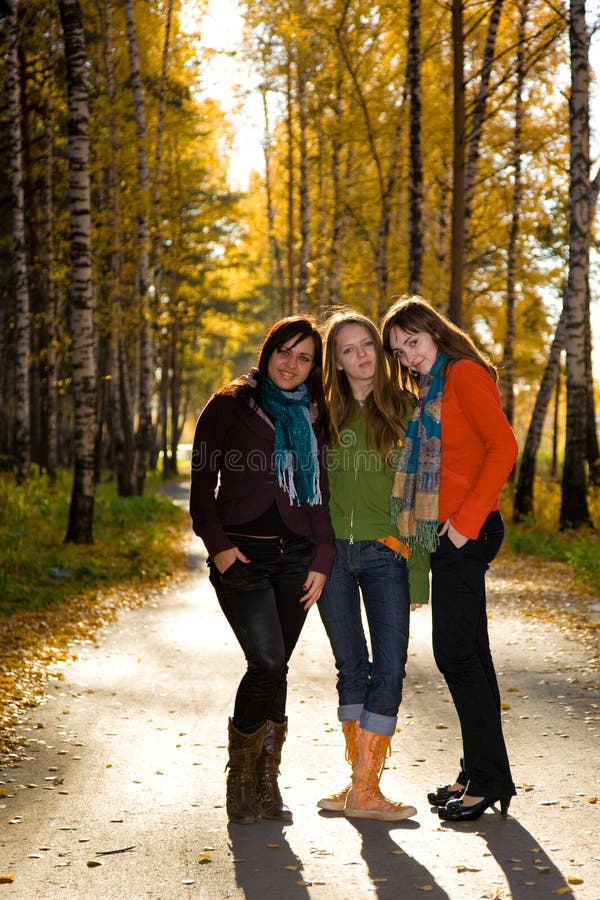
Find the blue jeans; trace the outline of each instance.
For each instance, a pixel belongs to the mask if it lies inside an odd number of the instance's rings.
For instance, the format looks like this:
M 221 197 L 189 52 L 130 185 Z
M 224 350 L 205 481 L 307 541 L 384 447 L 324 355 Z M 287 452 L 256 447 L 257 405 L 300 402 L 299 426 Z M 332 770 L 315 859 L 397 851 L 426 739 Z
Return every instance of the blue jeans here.
M 332 647 L 338 674 L 337 685 L 339 700 L 338 717 L 340 721 L 359 720 L 361 728 L 383 735 L 392 735 L 395 730 L 405 674 L 409 633 L 410 605 L 406 562 L 379 541 L 358 541 L 336 540 L 337 554 L 332 572 L 318 603 L 319 611 Z M 371 661 L 361 616 L 361 593 L 368 624 L 372 656 Z

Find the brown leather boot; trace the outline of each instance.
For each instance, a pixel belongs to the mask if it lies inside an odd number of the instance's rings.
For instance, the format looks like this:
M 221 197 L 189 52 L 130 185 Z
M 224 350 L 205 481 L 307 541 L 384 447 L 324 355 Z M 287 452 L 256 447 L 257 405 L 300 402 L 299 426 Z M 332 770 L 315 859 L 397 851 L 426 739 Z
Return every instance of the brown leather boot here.
M 232 719 L 229 719 L 229 753 L 226 798 L 227 813 L 229 821 L 244 824 L 249 824 L 257 821 L 257 812 L 255 787 L 256 773 L 256 763 L 262 749 L 265 730 L 265 724 L 252 734 L 245 734 L 237 730 L 233 724 Z
M 398 821 L 416 815 L 417 811 L 414 807 L 388 800 L 380 791 L 379 784 L 386 758 L 391 752 L 391 737 L 382 735 L 360 729 L 358 739 L 358 760 L 354 768 L 351 789 L 346 800 L 345 815 L 349 817 L 366 818 L 388 821 Z
M 358 757 L 358 741 L 359 725 L 358 721 L 352 720 L 342 722 L 342 728 L 346 743 L 346 750 L 345 757 L 353 769 L 356 764 Z M 322 809 L 330 811 L 343 811 L 345 807 L 346 799 L 352 785 L 351 783 L 342 790 L 329 795 L 318 801 L 317 806 Z
M 282 747 L 287 734 L 287 720 L 283 723 L 277 723 L 267 720 L 265 728 L 262 750 L 256 765 L 256 797 L 258 814 L 268 819 L 281 819 L 288 820 L 292 819 L 292 813 L 283 803 L 277 780 L 281 758 Z

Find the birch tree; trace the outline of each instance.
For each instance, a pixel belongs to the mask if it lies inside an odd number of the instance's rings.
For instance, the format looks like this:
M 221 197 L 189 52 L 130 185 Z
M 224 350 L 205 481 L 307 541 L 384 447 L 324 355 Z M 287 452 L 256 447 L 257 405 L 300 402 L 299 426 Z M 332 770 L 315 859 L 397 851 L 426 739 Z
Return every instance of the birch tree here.
M 70 289 L 74 422 L 74 474 L 66 541 L 85 544 L 93 542 L 93 515 L 95 495 L 94 463 L 97 381 L 94 336 L 94 300 L 92 287 L 89 113 L 86 47 L 79 0 L 58 0 L 64 40 L 68 103 L 67 121 L 68 137 L 68 197 L 70 221 Z
M 138 423 L 135 435 L 134 456 L 134 487 L 136 494 L 142 495 L 147 470 L 149 466 L 153 441 L 152 411 L 151 407 L 154 384 L 154 354 L 152 324 L 149 245 L 150 235 L 149 219 L 150 175 L 147 157 L 146 138 L 147 133 L 144 94 L 140 66 L 133 0 L 125 0 L 124 7 L 126 19 L 130 66 L 136 128 L 136 149 L 139 197 L 137 215 L 137 288 L 140 310 L 139 355 L 140 364 L 138 398 Z
M 520 19 L 519 23 L 518 40 L 512 161 L 513 167 L 513 187 L 511 219 L 507 257 L 506 321 L 500 383 L 505 414 L 512 426 L 514 419 L 514 356 L 516 289 L 519 231 L 522 194 L 522 135 L 523 95 L 525 79 L 525 65 L 526 31 L 529 0 L 525 0 L 518 6 Z
M 600 171 L 592 183 L 590 177 L 589 133 L 589 39 L 585 16 L 585 0 L 571 0 L 569 27 L 571 90 L 569 102 L 570 164 L 569 203 L 569 266 L 565 300 L 566 390 L 567 394 L 566 431 L 561 497 L 560 528 L 574 528 L 591 524 L 587 500 L 586 443 L 588 409 L 586 371 L 586 318 L 589 314 L 587 295 L 589 272 L 589 259 L 594 206 L 597 201 Z
M 423 252 L 423 174 L 421 140 L 421 118 L 422 112 L 421 89 L 421 0 L 409 0 L 407 74 L 410 102 L 409 150 L 408 207 L 408 245 L 409 249 L 408 270 L 408 294 L 420 294 Z
M 27 266 L 24 204 L 20 72 L 19 55 L 18 0 L 8 0 L 7 35 L 8 46 L 6 84 L 10 121 L 11 184 L 12 192 L 12 245 L 15 301 L 15 338 L 16 350 L 15 395 L 15 453 L 17 482 L 21 483 L 29 477 L 31 468 L 30 352 L 31 338 L 30 305 Z

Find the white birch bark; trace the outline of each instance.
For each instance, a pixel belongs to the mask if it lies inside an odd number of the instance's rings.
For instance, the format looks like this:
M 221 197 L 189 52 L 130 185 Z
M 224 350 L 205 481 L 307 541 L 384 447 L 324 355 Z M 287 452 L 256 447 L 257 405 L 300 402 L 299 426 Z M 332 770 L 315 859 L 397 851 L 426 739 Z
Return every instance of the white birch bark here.
M 17 14 L 18 0 L 8 0 L 6 89 L 10 120 L 10 159 L 13 219 L 12 224 L 12 247 L 15 302 L 15 434 L 14 440 L 17 483 L 23 483 L 31 474 L 30 346 L 31 338 L 30 304 L 27 266 L 24 206 L 22 129 L 21 112 L 20 68 L 18 54 L 18 25 Z
M 93 514 L 95 493 L 94 450 L 96 427 L 97 374 L 94 327 L 94 301 L 92 282 L 89 116 L 86 45 L 78 0 L 58 0 L 65 46 L 68 104 L 68 194 L 70 222 L 71 276 L 70 288 L 74 422 L 74 476 L 66 540 L 78 543 L 93 543 Z
M 140 323 L 139 342 L 140 372 L 138 394 L 138 423 L 135 435 L 134 462 L 134 489 L 136 494 L 142 495 L 147 470 L 150 462 L 153 439 L 153 429 L 151 405 L 154 387 L 154 356 L 150 283 L 149 216 L 150 178 L 147 156 L 146 139 L 147 132 L 144 102 L 144 93 L 140 69 L 133 0 L 125 0 L 124 5 L 126 21 L 135 120 L 139 203 L 137 214 L 137 288 L 140 307 Z
M 592 186 L 590 182 L 589 132 L 589 38 L 585 18 L 585 0 L 571 0 L 569 29 L 571 80 L 571 90 L 569 107 L 570 154 L 569 212 L 569 270 L 564 302 L 565 310 L 566 387 L 567 393 L 566 433 L 561 496 L 560 528 L 574 528 L 591 524 L 587 500 L 586 445 L 587 411 L 585 337 L 587 306 L 586 300 L 589 271 L 589 258 L 592 220 Z

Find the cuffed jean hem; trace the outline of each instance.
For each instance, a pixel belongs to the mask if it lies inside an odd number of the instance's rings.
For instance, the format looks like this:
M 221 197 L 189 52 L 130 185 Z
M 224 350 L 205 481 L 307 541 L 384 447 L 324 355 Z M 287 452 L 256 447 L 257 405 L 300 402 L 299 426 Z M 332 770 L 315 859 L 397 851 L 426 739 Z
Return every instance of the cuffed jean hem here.
M 391 736 L 395 733 L 397 721 L 397 717 L 386 716 L 368 711 L 363 709 L 359 723 L 361 729 L 384 736 Z
M 359 721 L 363 712 L 363 704 L 349 704 L 338 707 L 338 719 L 340 722 L 349 721 Z

